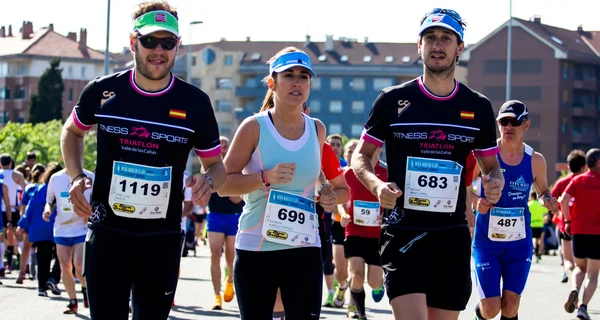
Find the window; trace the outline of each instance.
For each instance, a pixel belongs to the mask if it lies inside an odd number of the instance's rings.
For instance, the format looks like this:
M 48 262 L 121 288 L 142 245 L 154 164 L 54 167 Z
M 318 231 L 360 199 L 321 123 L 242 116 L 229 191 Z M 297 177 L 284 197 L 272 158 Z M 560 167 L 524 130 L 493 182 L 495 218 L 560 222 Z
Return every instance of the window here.
M 231 112 L 232 110 L 232 101 L 228 100 L 217 100 L 216 103 L 216 111 L 223 112 Z
M 592 92 L 584 90 L 574 90 L 573 93 L 573 105 L 571 105 L 575 108 L 581 108 L 587 105 L 591 105 L 593 101 Z
M 342 125 L 338 123 L 331 123 L 330 125 L 329 123 L 328 134 L 342 133 Z
M 16 91 L 15 98 L 16 99 L 25 99 L 26 92 L 24 87 L 18 87 Z
M 519 86 L 517 87 L 512 87 L 511 94 L 511 99 L 517 99 L 523 101 L 537 101 L 541 100 L 542 94 L 541 87 L 537 86 Z M 486 86 L 483 90 L 483 94 L 491 100 L 501 101 L 505 100 L 506 96 L 506 91 L 505 86 Z
M 0 88 L 0 100 L 3 100 L 5 96 L 5 89 L 1 87 Z
M 225 55 L 224 60 L 224 65 L 233 65 L 233 55 Z
M 343 106 L 341 101 L 337 100 L 333 100 L 331 101 L 330 102 L 329 111 L 332 113 L 341 113 L 343 109 Z
M 511 69 L 514 74 L 537 74 L 542 73 L 542 59 L 512 59 L 511 63 L 512 63 Z M 507 66 L 507 61 L 504 59 L 489 59 L 484 61 L 484 74 L 506 74 Z
M 247 78 L 245 82 L 245 85 L 246 87 L 255 88 L 257 87 L 257 83 L 258 83 L 256 78 Z
M 318 100 L 312 100 L 307 103 L 307 104 L 310 109 L 310 112 L 313 113 L 319 113 L 321 110 L 321 102 Z
M 563 89 L 562 97 L 562 101 L 565 105 L 568 101 L 568 91 L 567 89 Z
M 20 123 L 24 123 L 25 121 L 25 113 L 24 111 L 20 111 L 18 114 L 17 120 L 16 121 Z
M 541 126 L 541 115 L 538 113 L 530 113 L 528 114 L 528 118 L 530 121 L 530 128 L 540 128 Z
M 4 93 L 4 98 L 5 100 L 9 100 L 11 99 L 11 95 L 10 95 L 11 93 L 9 88 L 5 88 Z
M 593 135 L 594 135 L 595 131 L 595 125 L 592 119 L 585 117 L 573 117 L 572 132 L 572 136 L 583 137 Z
M 561 133 L 566 133 L 568 130 L 568 121 L 567 117 L 562 117 L 561 120 Z
M 331 78 L 330 81 L 330 88 L 333 90 L 339 90 L 343 89 L 343 79 L 341 78 Z
M 218 89 L 230 89 L 233 87 L 231 78 L 217 78 L 216 83 Z
M 373 89 L 376 91 L 378 91 L 386 87 L 392 86 L 393 84 L 393 79 L 389 78 L 374 78 L 373 81 Z
M 352 82 L 350 83 L 351 87 L 355 90 L 364 90 L 365 86 L 365 79 L 363 78 L 353 78 Z
M 86 78 L 87 80 L 86 75 L 86 68 L 87 67 L 83 66 L 81 68 L 81 79 L 85 80 Z
M 201 88 L 201 79 L 199 78 L 191 78 L 191 84 L 196 87 L 199 88 Z
M 0 114 L 0 123 L 7 123 L 9 121 L 9 117 L 7 112 L 3 112 L 1 113 Z
M 197 62 L 196 59 L 195 55 L 194 57 L 193 55 L 191 58 L 191 66 L 195 66 Z
M 17 66 L 17 75 L 21 76 L 26 75 L 27 71 L 27 66 L 25 64 L 21 63 L 20 62 Z
M 362 133 L 364 126 L 360 124 L 353 124 L 351 127 L 351 133 L 352 137 L 360 137 Z
M 73 66 L 71 65 L 69 65 L 67 69 L 68 74 L 68 78 L 72 78 L 73 76 Z
M 353 101 L 352 104 L 352 113 L 359 114 L 365 113 L 364 112 L 365 106 L 365 102 L 363 101 Z
M 219 123 L 219 131 L 220 135 L 229 136 L 230 136 L 232 131 L 230 123 Z
M 321 88 L 321 79 L 319 78 L 311 78 L 311 89 L 320 90 Z
M 72 102 L 73 98 L 73 92 L 72 88 L 69 88 L 68 91 L 68 102 Z
M 585 143 L 573 143 L 571 149 L 571 150 L 575 149 L 579 149 L 587 153 L 588 150 L 592 148 L 592 145 Z
M 566 61 L 563 65 L 563 69 L 562 76 L 565 80 L 569 79 L 569 65 Z

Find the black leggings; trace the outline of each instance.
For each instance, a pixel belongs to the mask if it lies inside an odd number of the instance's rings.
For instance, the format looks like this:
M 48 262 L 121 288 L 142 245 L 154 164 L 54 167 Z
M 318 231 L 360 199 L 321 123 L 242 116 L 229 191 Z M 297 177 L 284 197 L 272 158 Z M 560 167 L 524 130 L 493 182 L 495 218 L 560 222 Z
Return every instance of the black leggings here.
M 40 241 L 42 242 L 37 242 L 33 245 L 36 249 L 36 254 L 38 270 L 38 287 L 39 291 L 43 291 L 47 290 L 47 282 L 50 281 L 57 285 L 61 279 L 61 273 L 60 264 L 57 259 L 55 242 L 49 241 Z M 55 259 L 54 265 L 52 266 L 52 270 L 50 270 L 51 264 L 53 259 Z
M 323 268 L 320 248 L 299 248 L 284 250 L 259 252 L 240 250 L 236 250 L 236 256 L 234 264 L 234 281 L 240 313 L 242 320 L 272 320 L 277 291 L 280 287 L 282 300 L 285 310 L 286 320 L 302 320 L 319 319 L 321 304 L 323 280 Z
M 129 313 L 129 297 L 132 290 L 133 320 L 143 319 L 160 320 L 167 319 L 171 308 L 177 284 L 182 244 L 181 233 L 176 233 L 145 235 L 139 235 L 127 234 L 104 228 L 96 228 L 88 230 L 88 238 L 85 244 L 84 272 L 86 277 L 91 320 L 127 320 Z

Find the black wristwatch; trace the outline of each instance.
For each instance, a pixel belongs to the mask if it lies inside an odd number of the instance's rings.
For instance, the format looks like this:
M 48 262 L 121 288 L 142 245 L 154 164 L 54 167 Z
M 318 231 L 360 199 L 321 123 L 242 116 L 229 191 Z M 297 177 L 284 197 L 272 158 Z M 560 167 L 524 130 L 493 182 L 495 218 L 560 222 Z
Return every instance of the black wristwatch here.
M 206 179 L 209 183 L 210 189 L 213 190 L 214 188 L 214 183 L 210 176 L 206 174 L 204 174 L 204 175 Z

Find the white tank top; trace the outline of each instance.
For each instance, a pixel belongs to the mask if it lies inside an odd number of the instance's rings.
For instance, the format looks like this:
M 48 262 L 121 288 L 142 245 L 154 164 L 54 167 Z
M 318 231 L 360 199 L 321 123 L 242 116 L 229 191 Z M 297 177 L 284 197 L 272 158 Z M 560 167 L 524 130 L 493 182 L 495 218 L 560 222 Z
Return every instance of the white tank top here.
M 0 180 L 3 180 L 3 184 L 7 186 L 9 199 L 10 199 L 10 204 L 13 210 L 11 211 L 16 211 L 16 207 L 19 203 L 18 198 L 18 191 L 22 189 L 13 179 L 13 174 L 14 170 L 10 169 L 0 169 Z M 5 213 L 6 207 L 3 201 L 1 210 Z

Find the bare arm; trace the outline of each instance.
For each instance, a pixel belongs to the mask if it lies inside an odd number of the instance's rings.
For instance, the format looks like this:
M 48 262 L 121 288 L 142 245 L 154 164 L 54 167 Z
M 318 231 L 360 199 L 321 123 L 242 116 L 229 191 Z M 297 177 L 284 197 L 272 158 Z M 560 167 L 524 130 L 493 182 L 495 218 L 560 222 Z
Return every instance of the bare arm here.
M 356 148 L 351 160 L 351 165 L 357 177 L 369 191 L 375 195 L 377 195 L 377 188 L 384 183 L 375 174 L 371 159 L 374 155 L 378 147 L 375 145 L 361 139 Z
M 533 156 L 532 162 L 534 178 L 534 183 L 540 203 L 551 211 L 557 211 L 557 200 L 552 197 L 548 186 L 547 179 L 547 165 L 544 157 L 542 154 L 535 152 Z
M 193 201 L 184 201 L 183 204 L 182 217 L 185 217 L 191 215 L 193 211 L 194 205 Z
M 336 204 L 341 204 L 346 203 L 349 199 L 349 188 L 346 182 L 343 174 L 340 174 L 339 176 L 329 181 L 333 187 L 335 191 L 337 199 Z
M 6 211 L 8 213 L 12 211 L 10 203 L 10 199 L 8 194 L 8 190 L 7 186 L 3 184 L 2 186 L 3 192 L 3 201 L 5 205 Z M 13 216 L 8 214 L 7 214 L 7 218 L 9 218 Z
M 260 129 L 257 120 L 253 118 L 248 118 L 242 122 L 234 137 L 227 155 L 224 162 L 227 173 L 227 178 L 225 182 L 218 191 L 219 196 L 238 196 L 249 193 L 255 190 L 263 187 L 261 172 L 250 174 L 243 174 L 242 171 L 248 164 L 254 151 L 257 147 Z
M 72 179 L 83 173 L 84 138 L 86 132 L 75 125 L 71 115 L 67 119 L 62 129 L 60 141 L 63 158 L 66 167 L 71 179 Z
M 480 157 L 476 157 L 478 164 L 480 172 L 484 175 L 488 175 L 492 178 L 500 179 L 504 185 L 504 179 L 497 156 L 493 155 L 494 156 Z
M 26 182 L 24 177 L 20 172 L 14 171 L 13 174 L 13 181 L 17 184 L 24 190 L 26 186 Z
M 561 197 L 561 202 L 562 212 L 564 219 L 563 219 L 565 222 L 570 221 L 569 212 L 568 207 L 569 209 L 569 204 L 571 197 L 568 193 L 565 192 Z
M 504 185 L 504 179 L 503 175 L 501 171 L 500 165 L 496 155 L 492 155 L 490 156 L 477 156 L 476 158 L 480 169 L 482 173 L 482 183 L 485 195 L 486 200 L 493 204 L 497 203 L 501 196 Z
M 206 158 L 199 158 L 203 169 L 203 173 L 209 176 L 213 182 L 214 186 L 213 191 L 217 190 L 225 183 L 226 177 L 226 173 L 225 168 L 223 162 L 222 156 L 220 154 L 214 157 Z

